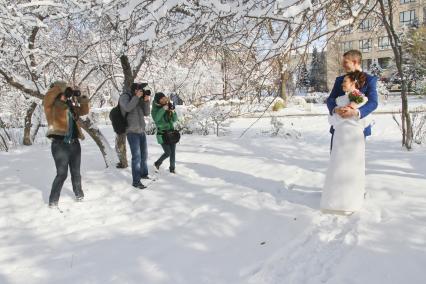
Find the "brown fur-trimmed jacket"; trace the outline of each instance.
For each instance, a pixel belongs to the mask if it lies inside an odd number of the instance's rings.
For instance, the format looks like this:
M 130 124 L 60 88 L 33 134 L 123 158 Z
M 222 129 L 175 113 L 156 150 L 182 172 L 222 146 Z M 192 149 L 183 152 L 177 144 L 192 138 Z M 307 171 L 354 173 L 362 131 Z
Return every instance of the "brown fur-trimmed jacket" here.
M 68 131 L 68 113 L 67 115 L 68 108 L 67 104 L 61 100 L 59 95 L 65 90 L 64 86 L 57 85 L 53 85 L 48 91 L 44 97 L 43 101 L 44 109 L 48 125 L 47 137 L 51 137 L 53 135 L 65 136 Z M 77 115 L 75 119 L 78 131 L 78 139 L 85 139 L 78 121 L 78 117 L 85 115 L 89 113 L 89 101 L 87 97 L 82 96 L 77 98 L 78 104 L 74 108 Z

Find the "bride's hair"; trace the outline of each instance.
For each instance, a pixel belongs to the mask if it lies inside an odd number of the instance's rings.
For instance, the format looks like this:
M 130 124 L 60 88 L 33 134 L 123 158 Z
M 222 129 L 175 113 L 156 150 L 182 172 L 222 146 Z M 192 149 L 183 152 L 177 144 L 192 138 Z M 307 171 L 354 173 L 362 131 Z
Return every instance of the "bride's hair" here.
M 351 72 L 346 75 L 350 80 L 355 82 L 355 87 L 358 89 L 362 88 L 365 85 L 367 77 L 365 73 L 360 71 L 355 71 Z

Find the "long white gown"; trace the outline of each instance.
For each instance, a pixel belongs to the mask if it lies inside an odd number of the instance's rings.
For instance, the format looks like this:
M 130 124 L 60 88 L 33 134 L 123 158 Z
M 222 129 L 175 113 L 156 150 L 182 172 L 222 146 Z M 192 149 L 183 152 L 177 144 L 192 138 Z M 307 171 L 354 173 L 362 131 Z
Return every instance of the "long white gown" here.
M 335 129 L 329 166 L 327 171 L 321 199 L 321 210 L 325 211 L 346 212 L 358 211 L 362 206 L 365 189 L 365 140 L 363 130 L 369 123 L 368 117 L 362 119 L 354 118 L 341 118 L 338 114 L 334 114 L 328 119 Z M 341 107 L 349 103 L 348 95 L 344 95 L 336 99 L 337 106 Z

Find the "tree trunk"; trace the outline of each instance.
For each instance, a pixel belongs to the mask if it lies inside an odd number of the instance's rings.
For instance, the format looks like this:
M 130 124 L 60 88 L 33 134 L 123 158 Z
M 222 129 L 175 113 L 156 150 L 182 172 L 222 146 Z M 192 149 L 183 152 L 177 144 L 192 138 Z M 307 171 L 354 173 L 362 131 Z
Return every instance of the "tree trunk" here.
M 24 131 L 23 144 L 27 146 L 33 145 L 32 144 L 31 134 L 32 122 L 32 117 L 35 110 L 36 110 L 37 104 L 36 102 L 32 102 L 26 113 L 25 120 Z
M 122 55 L 120 58 L 120 60 L 124 76 L 124 84 L 123 89 L 126 90 L 130 91 L 131 84 L 134 82 L 134 76 L 132 72 L 131 66 L 127 55 Z
M 117 163 L 117 160 L 113 150 L 110 146 L 107 140 L 96 125 L 94 125 L 92 121 L 88 118 L 84 119 L 83 121 L 80 117 L 79 122 L 81 126 L 91 137 L 95 142 L 100 150 L 105 162 L 107 168 Z
M 402 82 L 401 98 L 402 102 L 402 111 L 401 118 L 403 134 L 402 141 L 403 146 L 405 146 L 407 150 L 411 150 L 412 147 L 413 135 L 412 123 L 411 118 L 408 107 L 407 85 L 407 83 L 405 79 L 403 79 Z
M 399 75 L 401 79 L 401 101 L 402 105 L 401 112 L 401 119 L 402 141 L 402 145 L 408 150 L 412 150 L 413 132 L 411 117 L 409 112 L 408 103 L 408 87 L 409 83 L 404 73 L 402 64 L 403 60 L 402 49 L 398 46 L 395 53 L 396 64 Z
M 278 58 L 278 63 L 280 72 L 280 76 L 279 87 L 280 96 L 284 101 L 286 107 L 287 105 L 288 100 L 287 83 L 290 76 L 288 71 L 285 68 L 285 63 L 286 57 L 282 57 L 284 58 Z
M 408 80 L 404 73 L 403 66 L 403 52 L 400 35 L 395 31 L 395 26 L 393 20 L 393 5 L 390 3 L 385 5 L 385 0 L 379 0 L 378 2 L 380 6 L 382 21 L 385 27 L 387 33 L 390 40 L 391 47 L 395 57 L 395 61 L 398 73 L 401 79 L 401 83 L 402 87 L 401 94 L 402 110 L 401 117 L 402 145 L 406 147 L 407 150 L 411 150 L 412 146 L 413 136 L 413 131 L 411 117 L 408 108 Z
M 34 142 L 38 133 L 39 129 L 40 129 L 41 125 L 40 121 L 38 121 L 33 133 L 31 136 L 32 141 Z
M 8 153 L 8 144 L 6 140 L 3 136 L 3 135 L 0 134 L 1 143 L 0 144 L 0 150 L 4 149 L 6 153 L 7 151 Z
M 127 154 L 126 147 L 126 134 L 124 134 L 118 135 L 117 133 L 115 143 L 115 148 L 118 158 L 119 161 L 117 165 L 117 168 L 127 168 L 128 166 Z
M 227 64 L 226 59 L 227 61 L 227 55 L 225 50 L 223 50 L 223 56 L 221 64 L 222 76 L 223 83 L 222 90 L 222 98 L 223 100 L 227 100 L 228 84 Z
M 8 143 L 5 138 L 4 138 L 2 134 L 0 134 L 1 141 L 0 146 L 0 151 L 2 148 L 2 146 L 7 153 L 8 151 Z M 10 137 L 5 128 L 6 128 L 6 126 L 4 122 L 2 120 L 0 116 L 0 129 L 4 129 L 3 130 L 8 141 L 10 141 Z
M 281 81 L 280 90 L 280 96 L 284 101 L 286 107 L 287 105 L 288 99 L 287 86 L 287 82 L 289 78 L 289 76 L 288 71 L 282 71 L 281 74 L 280 83 Z
M 126 134 L 116 135 L 115 142 L 115 148 L 117 156 L 119 162 L 116 164 L 117 168 L 127 168 L 128 164 L 126 150 Z M 120 58 L 120 60 L 124 76 L 124 82 L 123 91 L 130 91 L 131 84 L 134 82 L 134 75 L 132 71 L 128 56 L 123 54 Z

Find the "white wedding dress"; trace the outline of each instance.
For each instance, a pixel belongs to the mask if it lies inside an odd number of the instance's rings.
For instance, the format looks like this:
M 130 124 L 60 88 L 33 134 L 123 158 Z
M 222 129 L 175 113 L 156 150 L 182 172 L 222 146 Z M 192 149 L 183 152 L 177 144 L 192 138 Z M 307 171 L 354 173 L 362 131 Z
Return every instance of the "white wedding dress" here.
M 333 125 L 334 131 L 333 144 L 331 153 L 329 166 L 327 172 L 321 199 L 321 210 L 326 212 L 347 213 L 357 211 L 362 207 L 365 189 L 365 146 L 364 129 L 369 123 L 369 117 L 361 119 L 355 118 L 341 118 L 338 114 L 334 114 L 329 118 L 329 122 Z M 336 99 L 337 106 L 341 107 L 349 104 L 349 99 L 347 94 Z

